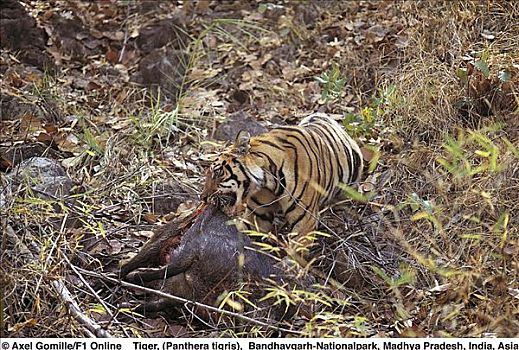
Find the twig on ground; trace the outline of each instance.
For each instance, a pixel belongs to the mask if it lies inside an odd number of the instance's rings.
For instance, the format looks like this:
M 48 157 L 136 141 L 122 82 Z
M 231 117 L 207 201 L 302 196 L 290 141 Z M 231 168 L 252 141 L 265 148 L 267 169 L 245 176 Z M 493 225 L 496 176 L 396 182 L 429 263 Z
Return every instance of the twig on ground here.
M 93 333 L 97 337 L 101 337 L 105 338 L 112 337 L 112 335 L 101 327 L 101 326 L 91 319 L 86 316 L 82 311 L 74 300 L 69 290 L 64 284 L 62 280 L 57 280 L 52 282 L 53 286 L 62 299 L 66 304 L 68 309 L 74 318 L 86 327 L 86 329 Z

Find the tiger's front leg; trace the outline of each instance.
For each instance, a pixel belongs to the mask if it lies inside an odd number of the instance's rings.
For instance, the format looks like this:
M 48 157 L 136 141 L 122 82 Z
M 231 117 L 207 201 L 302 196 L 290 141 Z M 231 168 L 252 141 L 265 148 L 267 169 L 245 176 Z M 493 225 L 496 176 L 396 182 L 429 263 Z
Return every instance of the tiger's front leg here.
M 308 240 L 305 237 L 307 233 L 311 232 L 316 230 L 317 226 L 318 218 L 317 219 L 318 212 L 318 208 L 314 207 L 307 208 L 298 205 L 294 210 L 286 215 L 286 220 L 292 227 L 291 232 L 297 233 L 297 239 L 302 242 L 300 243 L 304 243 Z
M 287 254 L 301 266 L 303 267 L 307 265 L 308 257 L 311 247 L 314 243 L 314 236 L 309 234 L 311 232 L 315 230 L 317 225 L 317 219 L 318 211 L 300 207 L 296 208 L 286 217 L 288 224 L 296 220 L 293 224 L 291 232 L 298 234 L 289 242 L 287 249 Z
M 244 222 L 249 230 L 252 230 L 264 233 L 268 233 L 271 232 L 274 226 L 274 216 L 272 212 L 267 209 L 262 212 L 259 212 L 251 210 L 247 207 L 243 216 L 242 217 Z

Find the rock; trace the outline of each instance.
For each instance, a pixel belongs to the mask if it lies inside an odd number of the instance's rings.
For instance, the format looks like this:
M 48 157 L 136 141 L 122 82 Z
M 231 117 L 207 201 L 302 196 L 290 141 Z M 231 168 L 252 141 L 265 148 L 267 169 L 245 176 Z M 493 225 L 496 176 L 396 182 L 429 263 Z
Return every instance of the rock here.
M 53 159 L 59 158 L 59 152 L 51 148 L 44 144 L 39 142 L 33 143 L 14 144 L 8 147 L 0 146 L 0 171 L 6 171 L 10 170 L 20 163 L 24 160 L 34 157 L 39 157 L 45 154 L 49 157 Z
M 175 100 L 180 87 L 183 81 L 186 67 L 186 56 L 184 52 L 179 50 L 175 50 L 170 48 L 159 48 L 152 51 L 141 59 L 137 72 L 132 76 L 131 80 L 135 82 L 143 85 L 149 88 L 156 93 L 159 87 L 162 96 L 166 96 L 170 99 Z
M 44 30 L 36 26 L 36 22 L 25 10 L 19 1 L 11 0 L 2 0 L 0 3 L 0 44 L 2 48 L 6 48 L 18 52 L 17 58 L 21 61 L 34 66 L 43 71 L 55 71 L 55 65 L 53 61 L 45 51 L 46 43 L 48 38 Z
M 169 18 L 145 27 L 141 29 L 139 35 L 136 39 L 137 47 L 144 53 L 148 54 L 154 50 L 169 44 L 176 49 L 184 49 L 187 45 L 188 38 L 185 33 L 185 29 L 179 22 L 179 21 L 173 18 Z
M 0 107 L 2 112 L 1 117 L 2 120 L 19 120 L 26 116 L 33 116 L 41 121 L 45 121 L 59 126 L 62 122 L 63 118 L 60 110 L 56 103 L 49 97 L 43 97 L 38 104 L 24 102 L 23 99 L 15 96 L 5 95 L 1 94 L 0 97 Z
M 33 191 L 32 196 L 43 199 L 62 199 L 69 194 L 72 186 L 72 181 L 66 173 L 60 163 L 55 160 L 41 157 L 34 157 L 21 162 L 14 168 L 3 178 L 2 191 L 0 194 L 0 208 L 5 208 L 12 201 L 12 193 L 22 190 L 25 194 L 28 188 Z
M 60 14 L 56 14 L 51 17 L 52 26 L 57 46 L 62 54 L 70 56 L 73 59 L 79 61 L 83 61 L 94 52 L 84 45 L 87 42 L 79 39 L 90 37 L 89 29 L 85 26 L 79 17 L 74 14 L 70 14 L 70 16 L 65 17 Z
M 318 20 L 322 10 L 321 8 L 321 4 L 315 3 L 300 3 L 295 6 L 296 19 L 297 17 L 298 22 L 304 25 L 308 28 L 314 28 L 317 21 Z
M 246 130 L 253 136 L 265 133 L 269 130 L 256 120 L 248 115 L 242 111 L 241 111 L 234 114 L 229 117 L 222 123 L 217 127 L 214 134 L 214 138 L 218 140 L 229 141 L 234 141 L 238 133 L 242 130 Z

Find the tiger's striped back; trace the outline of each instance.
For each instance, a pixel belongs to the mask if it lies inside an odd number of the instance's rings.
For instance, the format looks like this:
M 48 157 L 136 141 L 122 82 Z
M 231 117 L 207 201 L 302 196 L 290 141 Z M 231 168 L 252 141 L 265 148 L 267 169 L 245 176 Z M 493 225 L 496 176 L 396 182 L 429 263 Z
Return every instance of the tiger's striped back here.
M 236 214 L 246 218 L 254 218 L 256 208 L 260 207 L 264 210 L 273 203 L 261 203 L 263 196 L 256 196 L 263 190 L 269 191 L 275 199 L 276 209 L 284 220 L 286 229 L 302 234 L 315 230 L 320 208 L 331 201 L 340 192 L 339 183 L 351 184 L 360 178 L 363 165 L 361 152 L 357 144 L 333 118 L 321 113 L 317 113 L 304 118 L 298 126 L 287 126 L 276 128 L 267 133 L 250 138 L 243 134 L 239 135 L 236 144 L 221 155 L 212 165 L 208 172 L 202 198 L 207 199 L 213 196 L 234 196 L 233 207 Z M 267 224 L 261 229 L 268 229 Z
M 362 173 L 363 165 L 363 160 L 361 150 L 357 144 L 333 118 L 323 113 L 315 113 L 303 119 L 298 125 L 316 134 L 324 141 L 323 149 L 322 153 L 330 153 L 335 160 L 335 164 L 340 164 L 345 161 L 348 163 L 337 168 L 332 167 L 334 163 L 329 163 L 328 168 L 334 176 L 338 178 L 340 183 L 347 184 L 351 184 L 359 181 Z M 323 204 L 325 204 L 335 198 L 341 190 L 337 187 L 333 190 L 327 189 L 327 195 Z

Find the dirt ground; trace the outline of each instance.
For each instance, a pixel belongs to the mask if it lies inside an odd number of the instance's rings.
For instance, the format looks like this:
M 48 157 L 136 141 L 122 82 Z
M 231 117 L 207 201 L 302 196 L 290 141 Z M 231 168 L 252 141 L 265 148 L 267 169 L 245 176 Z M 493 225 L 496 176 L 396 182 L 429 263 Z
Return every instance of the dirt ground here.
M 92 335 L 161 337 L 253 336 L 444 337 L 519 337 L 519 3 L 502 1 L 186 1 L 4 1 L 0 2 L 1 82 L 0 159 L 2 232 L 0 277 L 2 337 L 80 337 Z M 272 288 L 268 297 L 278 302 L 301 306 L 292 318 L 278 323 L 263 317 L 255 323 L 231 315 L 244 315 L 245 295 L 230 290 L 214 305 L 230 312 L 207 322 L 195 317 L 188 305 L 179 308 L 174 316 L 144 317 L 121 305 L 142 298 L 142 293 L 121 284 L 108 282 L 103 276 L 115 277 L 122 262 L 133 256 L 160 226 L 189 215 L 197 205 L 207 165 L 244 128 L 257 135 L 275 126 L 293 124 L 314 111 L 334 114 L 365 150 L 368 168 L 359 189 L 339 204 L 322 209 L 320 230 L 327 235 L 318 239 L 310 255 L 315 258 L 304 272 L 316 279 L 318 287 L 311 290 Z M 278 242 L 282 252 L 290 251 L 297 242 Z M 23 161 L 33 157 L 47 158 L 29 165 Z M 70 292 L 70 300 L 65 299 L 62 286 Z M 78 317 L 78 313 L 92 322 L 88 325 Z M 71 300 L 80 311 L 71 312 Z

